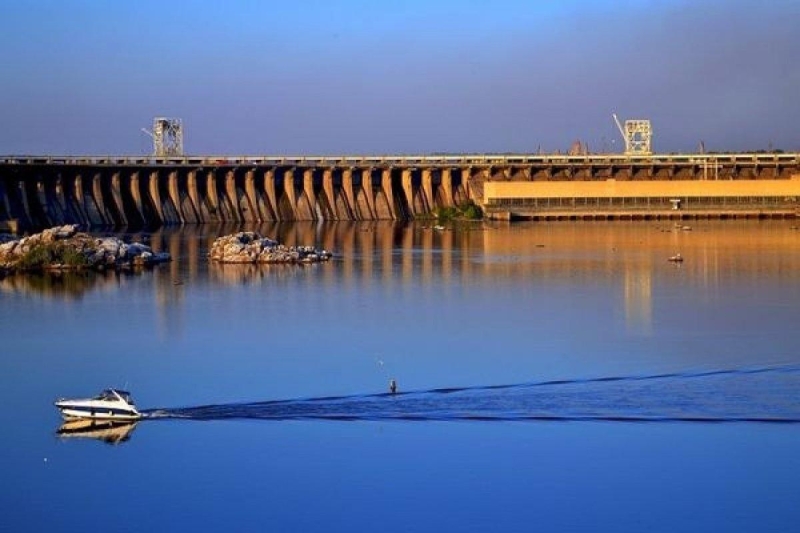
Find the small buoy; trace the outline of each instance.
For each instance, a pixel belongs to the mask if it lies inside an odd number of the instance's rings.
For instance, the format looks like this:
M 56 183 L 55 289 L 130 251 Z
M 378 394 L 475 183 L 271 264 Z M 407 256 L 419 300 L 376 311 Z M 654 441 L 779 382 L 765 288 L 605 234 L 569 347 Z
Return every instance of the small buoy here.
M 389 389 L 391 394 L 395 394 L 397 390 L 397 383 L 395 379 L 391 379 L 389 382 Z
M 49 461 L 48 460 L 48 458 L 46 457 L 42 460 L 45 462 Z

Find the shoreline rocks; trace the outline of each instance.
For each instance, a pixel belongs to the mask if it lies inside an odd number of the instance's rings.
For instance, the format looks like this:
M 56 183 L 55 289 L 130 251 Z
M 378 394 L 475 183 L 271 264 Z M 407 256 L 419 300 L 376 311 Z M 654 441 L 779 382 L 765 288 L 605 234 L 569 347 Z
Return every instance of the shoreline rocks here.
M 127 243 L 116 237 L 95 237 L 78 231 L 79 225 L 65 225 L 47 229 L 40 233 L 20 238 L 3 236 L 0 241 L 0 270 L 9 273 L 23 271 L 78 270 L 88 269 L 93 270 L 121 269 L 151 266 L 172 260 L 168 253 L 155 253 L 150 247 L 140 243 Z
M 302 264 L 324 262 L 330 260 L 333 254 L 325 249 L 320 250 L 310 246 L 286 246 L 268 238 L 263 237 L 255 232 L 240 232 L 238 233 L 217 238 L 210 248 L 209 257 L 212 262 L 227 264 Z

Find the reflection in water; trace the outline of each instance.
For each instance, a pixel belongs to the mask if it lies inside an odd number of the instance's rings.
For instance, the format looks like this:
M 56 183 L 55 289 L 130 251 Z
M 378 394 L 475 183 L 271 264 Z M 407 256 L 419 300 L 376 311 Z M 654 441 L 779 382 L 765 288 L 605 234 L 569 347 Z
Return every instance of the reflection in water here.
M 143 269 L 134 270 L 102 272 L 87 271 L 83 272 L 65 271 L 57 271 L 40 273 L 12 274 L 0 280 L 0 294 L 41 294 L 48 297 L 66 300 L 78 300 L 90 291 L 113 290 L 137 278 L 150 275 L 150 271 Z
M 209 265 L 209 279 L 216 282 L 232 285 L 241 285 L 279 280 L 295 279 L 309 276 L 317 268 L 326 266 L 322 263 L 315 263 L 311 264 L 266 264 L 262 265 L 244 264 L 217 264 Z
M 158 419 L 222 420 L 227 419 L 380 421 L 385 420 L 437 421 L 522 421 L 526 420 L 561 421 L 690 422 L 747 422 L 800 423 L 800 404 L 796 401 L 800 388 L 800 367 L 785 366 L 750 369 L 732 369 L 692 373 L 677 373 L 643 376 L 618 376 L 593 379 L 551 381 L 508 385 L 435 389 L 394 394 L 390 393 L 214 405 L 142 411 L 145 418 Z
M 626 269 L 624 275 L 624 298 L 626 322 L 629 328 L 644 333 L 650 333 L 652 329 L 652 276 L 649 270 Z
M 104 420 L 75 419 L 64 422 L 57 430 L 56 433 L 59 438 L 66 439 L 81 438 L 98 440 L 113 445 L 119 444 L 128 441 L 137 424 L 136 421 L 131 422 Z
M 40 293 L 52 296 L 59 296 L 65 299 L 78 299 L 95 284 L 105 282 L 105 276 L 101 275 L 94 276 L 92 272 L 54 272 L 48 273 L 14 274 L 0 281 L 0 292 L 17 293 Z
M 217 284 L 243 285 L 307 278 L 320 286 L 336 284 L 345 287 L 377 282 L 386 287 L 414 284 L 425 286 L 458 284 L 467 288 L 475 278 L 554 285 L 603 283 L 618 287 L 629 327 L 648 333 L 651 327 L 655 283 L 679 283 L 711 290 L 747 278 L 763 280 L 772 277 L 788 283 L 800 279 L 800 233 L 791 230 L 790 221 L 697 221 L 690 232 L 663 222 L 639 222 L 479 223 L 439 231 L 423 223 L 370 222 L 300 222 L 242 226 L 209 225 L 165 228 L 148 235 L 122 235 L 129 239 L 145 239 L 156 252 L 169 251 L 174 261 L 140 273 L 68 274 L 36 276 L 11 276 L 0 280 L 0 293 L 34 292 L 56 297 L 78 298 L 87 291 L 120 286 L 135 280 L 155 291 L 165 330 L 174 328 L 187 290 L 196 285 Z M 244 229 L 253 230 L 289 245 L 311 245 L 336 252 L 332 263 L 311 265 L 209 265 L 206 255 L 214 238 Z M 677 252 L 686 259 L 679 269 L 666 260 Z

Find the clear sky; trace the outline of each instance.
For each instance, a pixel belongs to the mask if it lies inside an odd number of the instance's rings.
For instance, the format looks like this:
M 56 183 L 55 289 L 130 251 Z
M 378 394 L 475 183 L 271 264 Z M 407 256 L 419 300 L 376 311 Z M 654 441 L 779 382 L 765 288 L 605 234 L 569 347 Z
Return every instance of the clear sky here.
M 148 154 L 151 142 L 140 128 L 151 127 L 153 116 L 182 117 L 188 154 L 356 154 L 458 152 L 525 152 L 566 150 L 576 138 L 588 143 L 591 151 L 619 151 L 621 142 L 611 117 L 652 119 L 656 152 L 695 151 L 702 140 L 708 150 L 800 149 L 800 0 L 518 0 L 472 1 L 418 0 L 177 1 L 0 0 L 0 153 Z

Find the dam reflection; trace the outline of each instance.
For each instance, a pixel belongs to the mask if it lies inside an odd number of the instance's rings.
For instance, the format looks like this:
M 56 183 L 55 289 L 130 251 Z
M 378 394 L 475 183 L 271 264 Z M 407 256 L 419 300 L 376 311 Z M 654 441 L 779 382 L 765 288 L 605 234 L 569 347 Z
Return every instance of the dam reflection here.
M 302 222 L 253 225 L 246 227 L 288 245 L 313 245 L 336 253 L 331 263 L 306 265 L 209 265 L 206 254 L 215 238 L 243 229 L 237 226 L 201 225 L 159 230 L 151 234 L 122 234 L 123 239 L 147 241 L 155 252 L 168 251 L 174 260 L 150 271 L 13 276 L 0 279 L 0 294 L 38 294 L 56 298 L 80 298 L 88 292 L 130 288 L 155 291 L 159 315 L 166 329 L 179 329 L 186 292 L 207 285 L 252 285 L 302 281 L 324 290 L 325 286 L 402 288 L 412 286 L 427 290 L 435 286 L 457 286 L 466 291 L 478 279 L 484 284 L 521 283 L 533 291 L 520 297 L 536 297 L 536 286 L 603 284 L 612 288 L 609 294 L 616 294 L 629 326 L 646 332 L 650 327 L 655 296 L 677 283 L 697 287 L 711 295 L 723 286 L 751 279 L 773 278 L 785 282 L 796 282 L 800 276 L 800 233 L 787 221 L 699 221 L 690 228 L 662 222 L 477 223 L 439 230 L 430 223 L 368 222 Z M 665 260 L 679 251 L 687 260 L 679 267 Z

